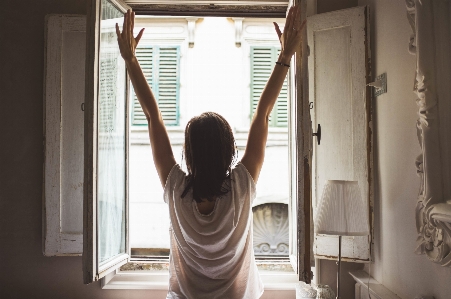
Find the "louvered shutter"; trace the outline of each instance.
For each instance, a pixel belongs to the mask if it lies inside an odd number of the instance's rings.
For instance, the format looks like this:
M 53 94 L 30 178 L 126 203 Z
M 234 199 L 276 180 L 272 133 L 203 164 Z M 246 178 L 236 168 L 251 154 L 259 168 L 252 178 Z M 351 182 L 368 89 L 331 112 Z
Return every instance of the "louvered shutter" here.
M 270 46 L 266 47 L 251 47 L 251 113 L 252 111 L 251 118 L 254 113 L 263 90 L 270 76 L 279 53 L 280 53 L 280 49 Z M 287 88 L 287 79 L 285 79 L 282 89 L 270 117 L 270 126 L 275 127 L 287 127 L 288 121 L 288 105 L 287 101 L 288 97 Z
M 178 104 L 179 82 L 179 47 L 159 47 L 158 88 L 158 102 L 164 121 L 166 125 L 178 125 Z
M 286 77 L 274 109 L 273 114 L 275 114 L 274 118 L 275 120 L 274 126 L 281 127 L 287 127 L 288 125 L 288 84 L 287 77 Z M 275 62 L 276 62 L 280 52 L 280 49 L 277 49 L 277 54 L 273 63 L 273 66 Z
M 136 49 L 136 55 L 148 83 L 151 87 L 158 104 L 166 125 L 179 125 L 179 65 L 180 49 L 178 46 L 164 47 L 153 46 L 151 47 L 141 47 Z M 146 119 L 136 95 L 134 93 L 132 125 L 147 125 Z
M 136 56 L 140 64 L 145 77 L 149 85 L 153 88 L 153 79 L 154 81 L 153 71 L 154 47 L 146 47 L 144 48 L 136 48 Z M 147 123 L 145 115 L 134 91 L 133 92 L 133 96 L 132 119 L 132 125 L 147 125 Z

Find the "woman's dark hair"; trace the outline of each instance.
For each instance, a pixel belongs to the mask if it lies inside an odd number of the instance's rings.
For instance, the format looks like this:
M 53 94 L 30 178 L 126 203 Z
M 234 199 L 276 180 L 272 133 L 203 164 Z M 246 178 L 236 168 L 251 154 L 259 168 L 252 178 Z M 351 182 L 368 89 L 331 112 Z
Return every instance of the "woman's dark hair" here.
M 185 130 L 185 138 L 184 155 L 186 162 L 188 172 L 187 179 L 187 185 L 181 197 L 183 198 L 192 187 L 193 193 L 193 197 L 196 202 L 201 202 L 203 198 L 211 201 L 229 191 L 229 185 L 223 183 L 230 178 L 231 168 L 235 162 L 237 154 L 235 140 L 230 126 L 226 120 L 219 114 L 212 112 L 205 112 L 198 116 L 191 119 L 188 123 Z

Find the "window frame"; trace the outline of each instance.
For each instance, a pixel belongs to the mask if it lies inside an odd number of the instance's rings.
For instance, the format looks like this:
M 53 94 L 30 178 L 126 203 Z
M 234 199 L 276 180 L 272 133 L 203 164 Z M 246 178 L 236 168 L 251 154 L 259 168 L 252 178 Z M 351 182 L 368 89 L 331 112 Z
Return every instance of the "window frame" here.
M 293 60 L 293 66 L 289 81 L 290 92 L 293 96 L 289 108 L 291 115 L 289 130 L 290 157 L 296 160 L 291 170 L 291 185 L 290 207 L 294 213 L 294 217 L 290 217 L 294 234 L 289 234 L 296 240 L 290 240 L 290 259 L 297 275 L 298 280 L 310 283 L 312 276 L 310 266 L 310 252 L 312 247 L 310 241 L 309 231 L 299 227 L 311 227 L 310 211 L 311 207 L 310 177 L 311 173 L 308 166 L 311 161 L 311 124 L 308 106 L 308 89 L 307 56 L 307 46 L 305 42 L 302 48 Z M 88 4 L 87 46 L 85 106 L 85 173 L 84 196 L 84 252 L 83 256 L 84 282 L 89 283 L 102 277 L 113 271 L 130 259 L 129 252 L 128 234 L 126 234 L 126 247 L 127 253 L 116 258 L 102 267 L 98 267 L 96 248 L 96 178 L 96 153 L 97 147 L 95 143 L 96 137 L 97 105 L 96 100 L 97 96 L 99 39 L 98 29 L 100 24 L 98 17 L 100 13 L 100 0 L 91 0 Z M 306 19 L 306 0 L 289 1 L 288 8 L 295 3 L 300 3 L 302 10 L 302 19 Z M 118 0 L 107 0 L 111 3 L 125 12 L 128 6 Z M 239 13 L 240 16 L 246 15 L 255 16 L 255 11 Z M 180 7 L 175 7 L 173 11 L 165 13 L 180 13 Z M 126 173 L 126 192 L 128 198 L 128 173 Z M 268 11 L 263 11 L 259 17 L 268 17 Z M 203 11 L 196 15 L 211 14 L 211 11 Z M 230 12 L 241 10 L 231 7 Z M 128 220 L 128 203 L 126 203 L 126 212 Z M 215 17 L 222 14 L 215 12 Z M 129 125 L 130 121 L 128 119 L 125 124 Z M 127 139 L 127 155 L 129 143 Z M 126 159 L 128 172 L 128 157 Z M 280 13 L 275 9 L 275 14 Z M 303 76 L 295 76 L 300 73 Z M 183 15 L 188 13 L 183 11 Z M 126 99 L 130 99 L 129 94 Z M 128 110 L 130 105 L 126 105 Z
M 101 279 L 101 289 L 123 289 L 127 290 L 136 289 L 159 290 L 168 290 L 169 284 L 169 272 L 162 272 L 140 271 L 140 274 L 135 271 L 125 271 L 115 270 Z M 291 272 L 261 271 L 259 274 L 264 286 L 265 291 L 270 290 L 295 290 L 295 285 L 299 282 L 297 273 Z
M 171 37 L 162 32 L 175 32 L 174 28 L 182 29 L 191 18 L 175 17 L 153 17 L 139 16 L 135 21 L 135 34 L 143 27 L 148 34 L 142 37 L 140 43 L 144 43 L 142 47 L 165 45 L 164 46 L 173 46 L 175 37 L 179 37 L 181 50 L 185 50 L 181 57 L 183 66 L 180 71 L 182 78 L 188 75 L 186 71 L 193 67 L 194 50 L 188 50 L 188 36 L 185 31 L 180 30 L 178 34 L 172 33 Z M 235 44 L 244 62 L 241 66 L 244 73 L 249 73 L 251 63 L 249 51 L 253 46 L 271 48 L 272 60 L 269 65 L 271 71 L 277 58 L 280 47 L 280 43 L 274 30 L 273 21 L 276 21 L 282 29 L 286 19 L 249 19 L 239 18 L 243 27 L 242 36 L 243 42 Z M 249 115 L 249 106 L 245 103 L 250 103 L 249 90 L 249 80 L 251 74 L 242 76 L 248 80 L 240 83 L 242 87 L 241 100 L 245 101 L 244 105 L 247 109 L 242 112 L 240 117 L 243 122 L 243 116 L 247 127 L 240 126 L 236 127 L 236 133 L 235 137 L 240 151 L 244 145 L 240 139 L 247 136 L 250 122 Z M 166 261 L 170 257 L 164 254 L 160 248 L 135 248 L 132 239 L 131 244 L 131 254 L 130 263 L 148 258 L 148 263 L 143 267 L 147 268 L 152 262 Z M 283 127 L 270 127 L 267 146 L 281 145 L 280 134 L 285 137 L 283 143 L 288 150 L 288 126 Z M 147 126 L 132 126 L 131 146 L 149 143 Z M 172 134 L 179 136 L 184 132 L 182 123 L 180 127 L 166 126 L 170 139 L 174 140 Z M 131 225 L 135 228 L 133 213 L 135 205 L 140 202 L 134 201 L 133 190 L 131 188 L 130 201 L 131 213 L 130 217 Z M 191 102 L 189 96 L 191 88 L 185 85 L 186 91 L 180 103 L 186 106 L 186 102 Z M 275 264 L 286 265 L 288 259 L 281 258 L 279 262 L 274 260 Z M 246 25 L 251 25 L 255 31 L 246 33 Z M 235 33 L 239 32 L 235 18 L 231 18 L 235 21 Z M 255 200 L 253 207 L 262 203 Z M 284 202 L 276 200 L 276 202 L 288 204 L 288 199 Z M 229 24 L 229 30 L 233 30 L 233 24 Z M 284 89 L 288 89 L 287 78 Z M 185 108 L 184 115 L 188 114 Z M 198 33 L 191 31 L 192 35 Z M 134 166 L 130 166 L 131 172 Z M 185 77 L 180 79 L 186 81 Z M 274 134 L 278 136 L 271 138 Z M 127 270 L 130 265 L 126 265 Z
M 125 75 L 125 121 L 125 172 L 125 252 L 118 255 L 100 265 L 98 259 L 97 187 L 98 144 L 98 133 L 97 129 L 98 117 L 97 113 L 98 109 L 98 102 L 99 62 L 101 7 L 101 0 L 93 0 L 88 3 L 88 10 L 86 38 L 87 44 L 86 43 L 85 90 L 85 121 L 84 132 L 85 136 L 84 153 L 85 168 L 84 173 L 83 206 L 84 206 L 83 217 L 83 253 L 82 257 L 83 273 L 83 280 L 86 285 L 100 279 L 114 269 L 126 263 L 129 259 L 130 250 L 128 236 L 128 166 L 129 122 L 128 117 L 129 111 L 129 106 L 127 102 L 129 99 L 129 80 L 127 72 Z M 124 13 L 131 8 L 120 0 L 106 0 L 121 12 Z

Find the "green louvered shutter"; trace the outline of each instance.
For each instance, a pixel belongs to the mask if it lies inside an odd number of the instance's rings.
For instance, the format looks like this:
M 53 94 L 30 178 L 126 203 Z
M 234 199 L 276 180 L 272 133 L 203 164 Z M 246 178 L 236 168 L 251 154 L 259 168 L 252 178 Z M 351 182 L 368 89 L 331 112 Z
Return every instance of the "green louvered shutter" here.
M 151 87 L 158 104 L 166 125 L 179 125 L 179 66 L 180 48 L 177 46 L 163 47 L 153 46 L 151 47 L 141 47 L 136 49 L 136 56 L 140 64 L 148 83 Z M 147 125 L 147 121 L 135 93 L 134 95 L 132 121 L 132 125 Z
M 269 46 L 265 47 L 258 46 L 260 47 L 251 47 L 251 108 L 252 116 L 256 108 L 262 92 L 270 76 L 281 49 Z M 270 126 L 275 127 L 287 127 L 288 123 L 288 96 L 287 79 L 285 79 L 282 89 L 270 117 Z
M 166 125 L 178 125 L 179 113 L 178 109 L 179 79 L 179 47 L 160 47 L 159 52 L 158 86 L 158 102 L 164 121 Z
M 136 56 L 140 64 L 146 79 L 149 85 L 153 88 L 153 82 L 154 78 L 153 73 L 153 69 L 154 61 L 153 63 L 154 55 L 154 51 L 153 47 L 147 47 L 143 48 L 136 48 Z M 135 93 L 133 91 L 133 98 L 132 125 L 147 125 L 146 117 L 143 111 Z
M 288 125 L 288 76 L 286 76 L 280 93 L 274 109 L 273 114 L 275 114 L 275 123 L 272 125 L 279 127 L 287 127 Z M 277 54 L 273 63 L 273 66 L 275 63 L 280 53 L 280 48 L 277 49 Z

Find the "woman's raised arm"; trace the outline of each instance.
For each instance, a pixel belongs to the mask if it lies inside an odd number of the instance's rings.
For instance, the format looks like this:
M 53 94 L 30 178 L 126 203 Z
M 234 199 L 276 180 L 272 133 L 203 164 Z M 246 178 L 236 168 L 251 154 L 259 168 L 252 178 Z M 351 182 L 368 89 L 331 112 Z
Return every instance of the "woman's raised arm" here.
M 116 31 L 121 55 L 125 61 L 128 72 L 136 94 L 148 122 L 149 134 L 152 150 L 154 163 L 158 173 L 163 188 L 172 167 L 176 164 L 173 154 L 169 138 L 163 120 L 161 113 L 158 107 L 157 102 L 148 84 L 137 59 L 135 55 L 135 51 L 138 43 L 142 36 L 144 29 L 143 27 L 135 39 L 133 35 L 134 21 L 135 15 L 129 10 L 124 15 L 124 20 L 122 33 L 120 32 L 118 24 L 116 24 Z
M 281 45 L 281 51 L 278 60 L 268 81 L 262 93 L 252 120 L 245 152 L 241 162 L 247 169 L 255 182 L 257 182 L 264 159 L 266 143 L 268 134 L 269 116 L 279 95 L 289 68 L 289 64 L 292 56 L 300 46 L 302 32 L 305 22 L 301 24 L 300 19 L 300 9 L 297 5 L 290 8 L 286 21 L 283 34 L 276 23 L 274 23 L 275 29 L 278 35 Z

